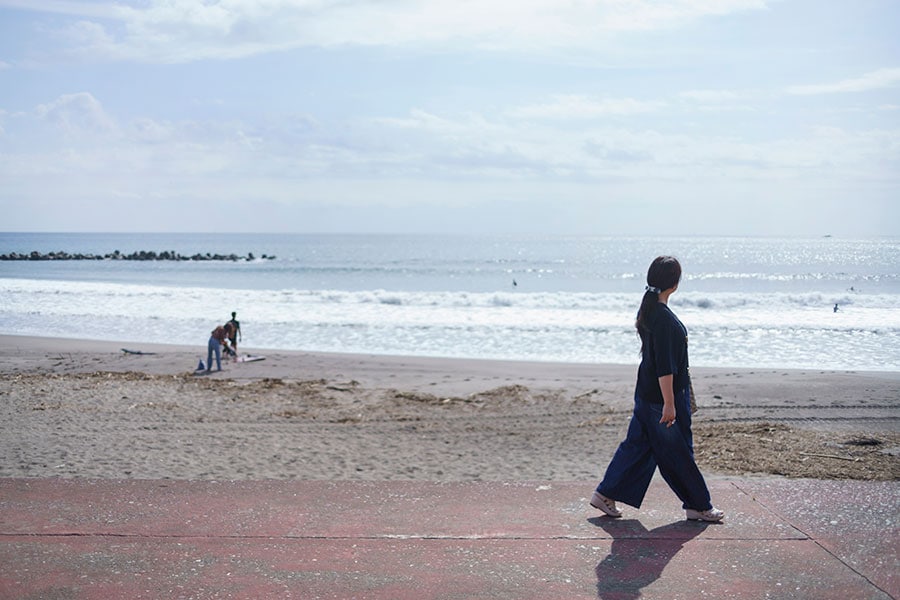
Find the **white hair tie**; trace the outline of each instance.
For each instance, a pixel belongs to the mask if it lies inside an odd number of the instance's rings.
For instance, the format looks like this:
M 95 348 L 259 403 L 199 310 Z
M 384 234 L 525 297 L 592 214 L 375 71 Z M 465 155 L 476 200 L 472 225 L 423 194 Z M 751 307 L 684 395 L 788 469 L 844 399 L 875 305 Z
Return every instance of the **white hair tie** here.
M 657 294 L 661 294 L 661 290 L 657 287 L 648 285 L 645 287 L 645 291 L 651 292 Z

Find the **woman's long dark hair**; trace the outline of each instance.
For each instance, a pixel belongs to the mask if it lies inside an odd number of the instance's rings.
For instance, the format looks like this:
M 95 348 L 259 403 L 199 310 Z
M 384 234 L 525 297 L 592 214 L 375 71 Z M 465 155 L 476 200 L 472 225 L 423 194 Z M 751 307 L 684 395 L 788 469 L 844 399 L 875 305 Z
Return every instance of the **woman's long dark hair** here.
M 645 349 L 650 332 L 649 323 L 657 308 L 660 292 L 678 285 L 682 272 L 681 266 L 677 259 L 671 256 L 658 256 L 650 265 L 647 275 L 647 284 L 648 288 L 645 292 L 637 317 L 635 325 L 642 342 L 641 353 Z

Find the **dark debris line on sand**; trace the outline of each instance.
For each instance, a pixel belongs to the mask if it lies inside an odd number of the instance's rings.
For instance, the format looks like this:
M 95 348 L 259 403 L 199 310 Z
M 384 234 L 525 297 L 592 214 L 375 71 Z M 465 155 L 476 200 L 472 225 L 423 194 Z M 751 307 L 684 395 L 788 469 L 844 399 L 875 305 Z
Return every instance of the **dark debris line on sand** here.
M 814 430 L 767 422 L 749 422 L 745 423 L 701 423 L 694 426 L 695 452 L 701 467 L 720 473 L 742 475 L 750 473 L 769 474 L 797 478 L 900 481 L 900 434 L 893 432 L 875 432 L 867 433 Z

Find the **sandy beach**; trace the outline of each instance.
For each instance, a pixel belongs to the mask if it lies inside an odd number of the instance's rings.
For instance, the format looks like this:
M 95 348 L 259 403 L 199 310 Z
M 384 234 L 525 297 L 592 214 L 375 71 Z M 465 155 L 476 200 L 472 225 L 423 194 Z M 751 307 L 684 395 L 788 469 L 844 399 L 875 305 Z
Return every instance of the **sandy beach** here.
M 199 376 L 193 373 L 206 348 L 11 336 L 0 336 L 0 477 L 157 478 L 216 480 L 249 479 L 476 481 L 583 481 L 593 486 L 623 436 L 630 414 L 636 366 L 512 362 L 292 352 L 241 347 L 242 354 L 265 355 L 265 360 L 248 363 L 223 362 L 223 371 Z M 900 479 L 900 373 L 692 368 L 700 409 L 694 418 L 695 451 L 702 470 L 710 475 L 763 474 L 830 479 Z

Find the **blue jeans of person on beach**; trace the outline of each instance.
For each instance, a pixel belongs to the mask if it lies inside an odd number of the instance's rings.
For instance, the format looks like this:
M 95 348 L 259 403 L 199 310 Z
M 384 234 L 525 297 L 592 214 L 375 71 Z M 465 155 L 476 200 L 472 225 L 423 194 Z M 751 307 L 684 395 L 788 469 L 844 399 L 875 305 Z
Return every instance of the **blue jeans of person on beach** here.
M 207 371 L 210 371 L 212 367 L 212 362 L 213 352 L 215 355 L 217 370 L 221 371 L 221 344 L 217 338 L 211 336 L 208 343 L 208 350 Z
M 634 409 L 625 440 L 619 446 L 597 490 L 603 496 L 637 508 L 641 506 L 657 465 L 664 480 L 683 503 L 683 508 L 703 511 L 712 508 L 709 491 L 694 459 L 689 390 L 685 389 L 675 393 L 676 421 L 670 428 L 660 421 L 663 405 L 644 401 L 636 395 Z

